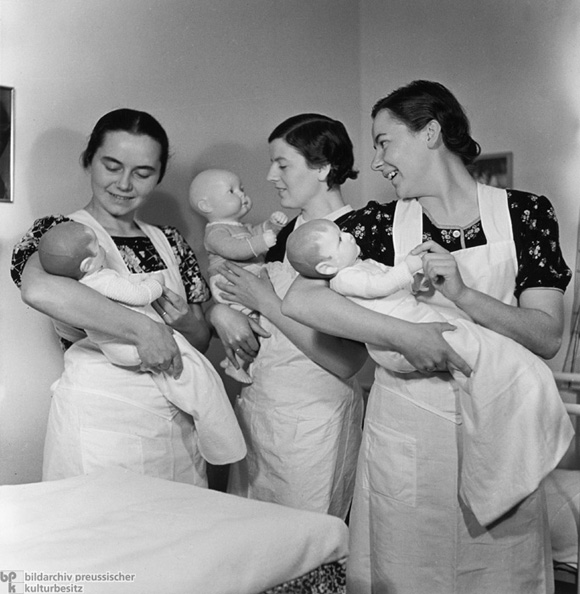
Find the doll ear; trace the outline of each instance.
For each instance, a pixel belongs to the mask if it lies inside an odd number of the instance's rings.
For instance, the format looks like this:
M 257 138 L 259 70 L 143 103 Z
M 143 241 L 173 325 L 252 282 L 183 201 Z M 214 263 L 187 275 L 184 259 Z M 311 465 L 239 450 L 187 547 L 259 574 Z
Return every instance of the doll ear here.
M 83 273 L 86 273 L 90 268 L 91 263 L 94 258 L 93 256 L 89 256 L 89 257 L 84 258 L 81 262 L 79 266 L 79 270 Z
M 315 270 L 320 274 L 327 277 L 331 277 L 337 274 L 338 268 L 333 264 L 327 261 L 322 261 L 315 265 Z
M 213 209 L 210 205 L 206 198 L 202 198 L 197 204 L 198 207 L 200 211 L 206 214 L 211 213 Z

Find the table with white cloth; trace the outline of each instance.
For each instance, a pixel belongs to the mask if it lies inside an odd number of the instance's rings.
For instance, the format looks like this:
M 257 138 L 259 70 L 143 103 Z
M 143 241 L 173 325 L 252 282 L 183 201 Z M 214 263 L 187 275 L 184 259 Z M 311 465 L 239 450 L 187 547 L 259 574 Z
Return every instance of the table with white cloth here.
M 270 589 L 287 592 L 302 591 L 297 584 L 303 576 L 324 578 L 320 568 L 329 567 L 336 583 L 332 592 L 344 591 L 343 568 L 348 552 L 348 531 L 345 523 L 335 517 L 242 498 L 194 486 L 136 474 L 115 468 L 63 480 L 0 487 L 0 578 L 8 588 L 9 580 L 17 592 L 38 584 L 46 586 L 58 584 L 60 588 L 45 591 L 128 594 L 168 593 L 175 594 L 256 594 Z M 279 585 L 289 582 L 294 585 L 278 590 Z

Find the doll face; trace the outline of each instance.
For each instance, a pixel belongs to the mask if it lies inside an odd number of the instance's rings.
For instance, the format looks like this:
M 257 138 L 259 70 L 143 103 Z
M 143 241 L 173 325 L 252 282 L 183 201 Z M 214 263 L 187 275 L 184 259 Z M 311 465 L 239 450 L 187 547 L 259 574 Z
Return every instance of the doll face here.
M 236 221 L 240 219 L 252 209 L 252 201 L 245 193 L 239 177 L 235 174 L 231 172 L 223 172 L 212 181 L 211 188 L 208 192 L 206 199 L 211 209 L 208 217 L 212 220 L 232 220 Z
M 269 145 L 271 164 L 267 179 L 274 184 L 281 199 L 281 206 L 287 208 L 298 208 L 302 210 L 319 194 L 325 193 L 327 188 L 325 179 L 321 181 L 319 170 L 311 168 L 302 154 L 282 139 L 274 139 Z
M 132 218 L 136 210 L 145 200 L 157 185 L 161 166 L 160 160 L 161 148 L 157 141 L 146 135 L 136 135 L 121 130 L 106 133 L 102 144 L 95 153 L 89 168 L 93 193 L 92 204 L 96 211 L 108 216 L 127 218 Z
M 353 264 L 357 259 L 360 253 L 360 249 L 352 235 L 341 231 L 336 225 L 331 224 L 318 240 L 319 253 L 325 264 L 333 265 L 338 271 Z
M 96 236 L 91 228 L 90 232 L 92 236 L 87 248 L 92 255 L 85 260 L 84 269 L 85 274 L 91 274 L 99 270 L 105 266 L 106 260 L 106 252 L 100 245 Z

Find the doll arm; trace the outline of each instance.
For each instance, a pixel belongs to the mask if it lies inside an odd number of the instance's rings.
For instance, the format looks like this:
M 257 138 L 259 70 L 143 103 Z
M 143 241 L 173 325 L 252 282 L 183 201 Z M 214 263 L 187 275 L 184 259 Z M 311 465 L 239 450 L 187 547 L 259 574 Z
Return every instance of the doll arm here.
M 288 222 L 288 216 L 284 213 L 280 211 L 275 211 L 263 224 L 265 230 L 269 230 L 277 234 Z
M 82 282 L 88 286 L 96 290 L 106 297 L 113 300 L 129 306 L 144 306 L 159 298 L 163 292 L 163 286 L 159 281 L 149 276 L 145 276 L 137 282 L 133 282 L 112 270 L 105 270 L 83 278 Z
M 345 296 L 371 299 L 385 297 L 390 295 L 402 289 L 410 290 L 413 279 L 413 274 L 418 271 L 417 265 L 421 266 L 421 259 L 415 256 L 409 256 L 403 262 L 393 267 L 389 267 L 376 262 L 366 261 L 346 268 L 338 272 L 336 276 L 330 281 L 330 287 L 335 291 Z
M 253 258 L 268 251 L 269 247 L 275 243 L 275 236 L 273 233 L 270 241 L 268 241 L 268 237 L 265 232 L 257 235 L 249 235 L 246 237 L 233 237 L 227 229 L 222 227 L 217 227 L 206 232 L 205 242 L 206 248 L 209 251 L 219 255 L 228 260 L 243 261 Z

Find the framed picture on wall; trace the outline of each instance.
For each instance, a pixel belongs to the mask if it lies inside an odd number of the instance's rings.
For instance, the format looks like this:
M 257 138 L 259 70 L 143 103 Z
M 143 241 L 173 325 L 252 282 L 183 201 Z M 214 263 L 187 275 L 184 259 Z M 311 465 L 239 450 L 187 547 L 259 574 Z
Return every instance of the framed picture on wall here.
M 500 188 L 513 188 L 513 153 L 509 152 L 502 152 L 500 153 L 492 153 L 480 155 L 473 164 L 468 167 L 469 171 L 475 180 L 484 184 Z
M 13 202 L 14 196 L 14 89 L 10 87 L 0 86 L 0 202 Z

